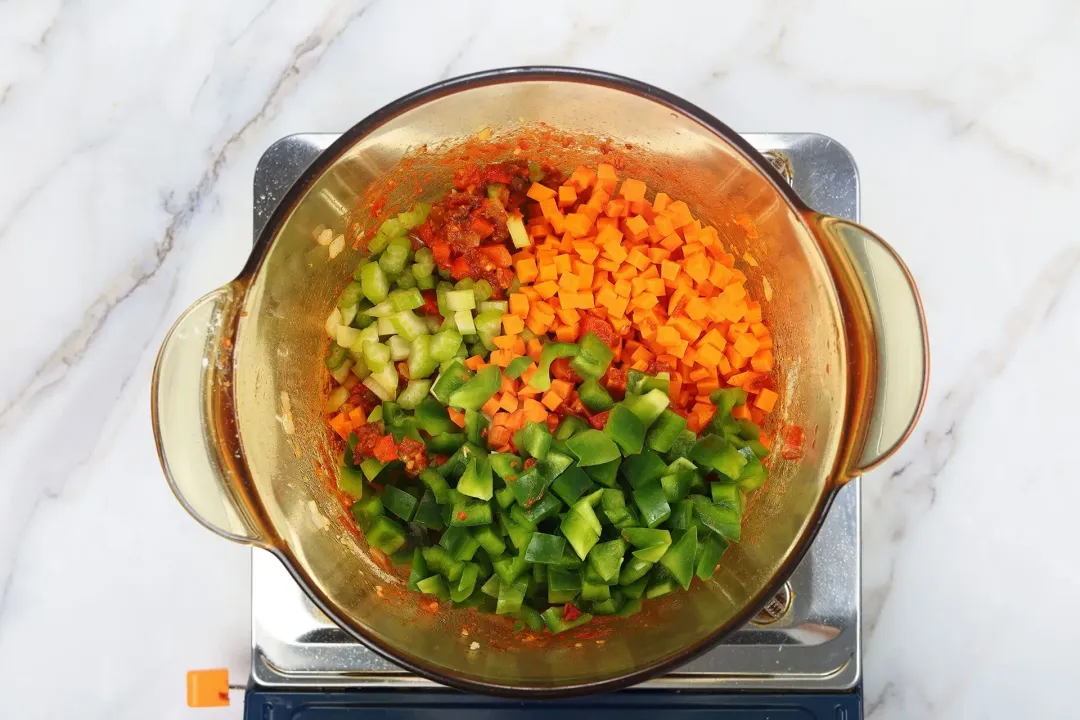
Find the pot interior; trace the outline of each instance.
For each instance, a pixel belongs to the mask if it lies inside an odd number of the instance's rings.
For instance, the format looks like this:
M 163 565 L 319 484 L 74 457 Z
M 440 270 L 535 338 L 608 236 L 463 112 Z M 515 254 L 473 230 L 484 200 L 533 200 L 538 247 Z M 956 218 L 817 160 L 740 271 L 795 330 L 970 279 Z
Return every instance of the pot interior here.
M 239 438 L 250 481 L 246 492 L 285 558 L 338 622 L 411 666 L 443 678 L 513 688 L 556 688 L 614 680 L 677 658 L 745 620 L 816 522 L 831 484 L 844 422 L 848 377 L 841 313 L 832 279 L 813 237 L 779 189 L 727 140 L 687 114 L 629 89 L 565 78 L 490 80 L 419 100 L 352 139 L 310 183 L 249 269 L 250 285 L 235 342 L 234 397 Z M 741 543 L 729 549 L 712 581 L 646 604 L 646 611 L 630 619 L 594 619 L 585 636 L 524 635 L 511 633 L 511 622 L 467 610 L 431 609 L 432 600 L 406 591 L 402 579 L 382 571 L 371 560 L 334 485 L 336 455 L 328 440 L 322 406 L 326 395 L 324 322 L 361 255 L 351 247 L 359 229 L 371 233 L 385 214 L 408 209 L 416 199 L 434 200 L 448 189 L 453 172 L 466 161 L 539 157 L 568 171 L 582 163 L 612 162 L 622 177 L 632 176 L 689 204 L 696 217 L 717 227 L 726 248 L 740 258 L 749 252 L 758 264 L 737 260 L 774 333 L 780 401 L 765 430 L 796 424 L 806 431 L 805 456 L 799 461 L 784 460 L 775 443 L 769 482 L 752 496 Z M 320 225 L 346 235 L 346 250 L 333 260 L 313 239 Z M 752 238 L 735 218 L 746 214 L 758 229 Z M 762 285 L 767 276 L 771 300 Z

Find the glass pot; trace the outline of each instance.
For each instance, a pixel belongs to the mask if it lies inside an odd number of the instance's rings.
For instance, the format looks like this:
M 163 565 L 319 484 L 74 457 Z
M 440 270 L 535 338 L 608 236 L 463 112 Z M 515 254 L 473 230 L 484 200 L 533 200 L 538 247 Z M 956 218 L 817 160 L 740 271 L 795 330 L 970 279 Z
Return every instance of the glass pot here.
M 357 639 L 398 664 L 436 681 L 471 691 L 532 696 L 566 695 L 619 688 L 659 674 L 703 652 L 752 617 L 780 586 L 810 546 L 839 487 L 885 460 L 909 435 L 923 406 L 929 370 L 925 320 L 916 287 L 906 267 L 887 244 L 863 227 L 807 208 L 767 161 L 733 131 L 699 108 L 656 88 L 617 76 L 566 68 L 513 68 L 454 79 L 405 96 L 358 123 L 319 156 L 283 198 L 237 279 L 200 299 L 180 317 L 163 343 L 153 376 L 152 413 L 158 452 L 169 483 L 183 506 L 204 526 L 225 537 L 276 554 L 319 608 Z M 496 160 L 509 157 L 539 158 L 570 171 L 580 163 L 616 162 L 622 177 L 631 176 L 688 203 L 696 218 L 717 225 L 723 242 L 738 257 L 750 252 L 758 264 L 739 263 L 774 332 L 780 401 L 767 422 L 769 432 L 796 425 L 806 431 L 802 459 L 786 460 L 775 443 L 769 482 L 752 497 L 740 543 L 730 548 L 712 580 L 652 602 L 635 618 L 593 620 L 605 643 L 583 642 L 572 633 L 523 641 L 505 619 L 442 606 L 438 608 L 374 564 L 334 485 L 336 461 L 326 430 L 325 320 L 360 256 L 352 247 L 358 229 L 375 227 L 375 212 L 396 212 L 446 192 L 454 170 L 468 160 Z M 349 240 L 335 259 L 312 237 L 320 225 Z M 757 232 L 733 220 L 748 215 Z

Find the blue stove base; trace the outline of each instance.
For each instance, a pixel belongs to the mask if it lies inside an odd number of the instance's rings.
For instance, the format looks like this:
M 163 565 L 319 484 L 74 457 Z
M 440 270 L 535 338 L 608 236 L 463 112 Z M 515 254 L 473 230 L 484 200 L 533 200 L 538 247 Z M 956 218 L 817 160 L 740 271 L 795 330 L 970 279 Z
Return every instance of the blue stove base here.
M 544 720 L 569 712 L 589 713 L 591 720 L 655 720 L 659 717 L 693 718 L 704 717 L 734 720 L 859 720 L 863 717 L 861 687 L 849 693 L 802 693 L 796 694 L 714 693 L 658 691 L 631 691 L 566 700 L 524 701 L 438 691 L 413 692 L 405 691 L 276 691 L 248 688 L 245 697 L 245 720 L 348 720 L 352 718 L 467 720 Z

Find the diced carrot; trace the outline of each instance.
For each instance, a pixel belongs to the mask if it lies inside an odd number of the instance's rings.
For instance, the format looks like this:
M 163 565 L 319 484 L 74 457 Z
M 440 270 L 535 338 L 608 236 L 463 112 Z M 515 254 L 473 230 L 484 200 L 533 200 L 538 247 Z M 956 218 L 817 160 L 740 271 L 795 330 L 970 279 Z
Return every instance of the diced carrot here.
M 555 392 L 560 397 L 565 399 L 570 396 L 574 388 L 573 384 L 566 380 L 558 379 L 551 380 L 551 391 Z
M 586 189 L 592 185 L 597 179 L 597 173 L 584 166 L 579 166 L 571 175 L 567 182 L 567 184 L 577 191 L 581 191 Z
M 622 184 L 619 191 L 621 196 L 625 197 L 628 202 L 643 201 L 645 196 L 646 188 L 645 183 L 639 180 L 633 179 L 625 179 Z
M 629 204 L 624 197 L 616 197 L 609 201 L 605 207 L 604 214 L 608 217 L 614 218 L 623 217 L 627 215 L 629 208 Z
M 632 291 L 632 284 L 627 280 L 623 279 L 619 279 L 614 285 L 616 295 L 626 298 L 630 298 Z
M 547 299 L 555 295 L 559 289 L 558 283 L 553 280 L 547 280 L 534 286 L 542 299 Z
M 515 355 L 508 350 L 501 349 L 491 350 L 489 357 L 490 363 L 496 366 L 506 368 Z
M 521 316 L 517 314 L 507 314 L 503 316 L 502 321 L 503 329 L 506 334 L 515 336 L 522 332 L 524 328 L 524 322 Z
M 534 182 L 530 187 L 526 194 L 528 198 L 532 199 L 538 202 L 554 198 L 556 197 L 557 193 L 556 191 L 549 188 L 538 183 Z
M 448 407 L 447 410 L 449 417 L 454 424 L 463 428 L 465 425 L 465 417 L 464 413 L 453 408 Z
M 652 263 L 650 259 L 646 255 L 636 248 L 634 248 L 628 255 L 627 262 L 631 265 L 642 271 L 649 267 Z
M 559 187 L 558 192 L 558 198 L 557 203 L 559 207 L 568 207 L 573 205 L 577 200 L 577 190 L 573 187 L 569 185 L 564 185 Z
M 516 393 L 516 385 L 517 381 L 509 378 L 504 374 L 501 379 L 500 392 L 513 394 Z
M 566 216 L 565 223 L 566 230 L 575 237 L 579 238 L 588 235 L 592 228 L 593 223 L 587 216 L 580 213 L 571 213 Z
M 509 296 L 509 306 L 510 314 L 523 318 L 527 316 L 529 309 L 529 302 L 527 297 L 522 293 L 511 293 Z M 504 318 L 504 328 L 505 326 L 505 316 Z
M 481 408 L 482 411 L 492 417 L 500 408 L 500 401 L 496 395 L 491 397 Z
M 347 413 L 342 412 L 330 419 L 329 423 L 332 429 L 343 439 L 347 439 L 353 428 Z
M 753 354 L 751 361 L 751 365 L 755 371 L 760 372 L 767 373 L 772 371 L 774 367 L 774 359 L 772 351 L 767 349 L 763 349 Z
M 542 282 L 549 281 L 554 281 L 557 279 L 558 275 L 557 269 L 553 261 L 542 262 L 539 267 L 538 281 Z
M 542 344 L 535 338 L 529 340 L 527 344 L 527 355 L 535 361 L 539 363 L 539 357 L 542 351 Z
M 578 330 L 576 325 L 564 325 L 555 330 L 556 339 L 560 342 L 574 342 L 577 338 Z
M 643 240 L 647 235 L 648 223 L 641 215 L 635 215 L 624 220 L 624 224 L 629 231 L 633 240 Z
M 475 355 L 468 358 L 464 361 L 465 366 L 474 371 L 484 368 L 484 361 L 483 356 Z
M 760 346 L 759 341 L 752 335 L 748 333 L 744 333 L 732 344 L 735 350 L 744 356 L 751 357 L 756 353 Z
M 525 417 L 528 421 L 541 423 L 545 422 L 548 414 L 546 408 L 541 403 L 531 398 L 525 398 L 522 403 L 524 411 Z
M 684 267 L 685 271 L 697 282 L 703 282 L 708 276 L 710 268 L 710 262 L 701 254 L 695 254 L 686 261 Z
M 537 264 L 532 258 L 519 261 L 516 266 L 517 274 L 519 281 L 524 284 L 530 283 L 537 278 L 538 274 Z
M 503 393 L 500 399 L 500 408 L 510 413 L 511 413 L 518 409 L 519 401 L 516 395 L 512 393 Z
M 778 394 L 774 391 L 767 388 L 763 388 L 754 401 L 754 406 L 766 412 L 770 412 L 773 408 L 778 398 Z
M 562 398 L 558 394 L 551 390 L 550 390 L 541 398 L 541 404 L 550 411 L 553 411 L 562 404 Z
M 609 164 L 599 163 L 597 169 L 597 186 L 609 193 L 614 192 L 618 179 L 613 166 Z

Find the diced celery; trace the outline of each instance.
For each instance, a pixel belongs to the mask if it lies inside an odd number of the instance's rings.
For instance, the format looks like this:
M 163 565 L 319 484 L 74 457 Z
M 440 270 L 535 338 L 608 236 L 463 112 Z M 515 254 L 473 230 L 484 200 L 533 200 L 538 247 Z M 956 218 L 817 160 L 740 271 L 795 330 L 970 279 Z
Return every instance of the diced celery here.
M 346 325 L 342 325 L 338 327 L 337 334 L 337 344 L 348 349 L 359 337 L 360 331 Z
M 389 318 L 389 322 L 396 333 L 400 335 L 407 341 L 411 342 L 421 335 L 428 334 L 428 328 L 426 322 L 410 310 L 404 310 L 395 314 Z
M 389 286 L 388 280 L 382 268 L 377 263 L 369 263 L 363 267 L 361 274 L 361 281 L 365 297 L 375 305 L 385 300 L 388 296 Z
M 391 350 L 387 345 L 380 343 L 368 343 L 363 346 L 363 356 L 367 364 L 373 371 L 377 371 L 381 369 L 389 363 L 391 359 Z
M 473 317 L 469 310 L 461 310 L 453 313 L 455 325 L 458 331 L 464 335 L 474 334 L 476 330 Z
M 371 370 L 367 365 L 361 354 L 353 365 L 351 371 L 358 379 L 363 380 L 371 374 Z
M 395 216 L 394 218 L 390 218 L 383 222 L 378 231 L 378 233 L 386 236 L 391 239 L 398 237 L 405 234 L 406 230 Z
M 505 301 L 490 301 L 481 302 L 478 306 L 478 312 L 483 313 L 493 311 L 499 312 L 501 314 L 508 314 L 508 303 Z
M 341 308 L 342 316 L 342 325 L 351 325 L 358 312 L 359 308 L 359 304 L 354 304 L 342 309 Z
M 405 267 L 410 250 L 410 242 L 405 238 L 398 238 L 391 241 L 383 252 L 379 260 L 379 265 L 386 274 L 394 276 L 401 274 Z
M 409 290 L 396 290 L 391 292 L 389 296 L 389 301 L 392 306 L 394 311 L 401 311 L 412 310 L 423 306 L 424 302 L 423 298 L 419 290 L 413 288 Z
M 395 278 L 395 285 L 399 288 L 405 290 L 415 289 L 418 285 L 417 278 L 412 273 L 404 272 Z
M 438 361 L 432 354 L 432 338 L 428 335 L 421 335 L 412 342 L 408 359 L 409 374 L 411 378 L 425 378 L 432 374 L 436 368 Z
M 376 395 L 379 399 L 384 401 L 388 400 L 392 400 L 396 397 L 376 379 L 373 375 L 369 375 L 363 382 L 364 385 Z
M 331 376 L 339 383 L 344 383 L 348 376 L 350 370 L 353 364 L 351 360 L 345 360 L 337 369 L 331 372 Z
M 338 329 L 342 323 L 343 316 L 340 310 L 336 306 L 328 317 L 324 325 L 327 335 L 336 340 Z
M 330 413 L 336 412 L 344 403 L 348 398 L 350 394 L 349 390 L 342 386 L 338 386 L 331 391 L 324 407 L 325 412 Z
M 509 214 L 507 221 L 507 226 L 512 242 L 516 248 L 522 248 L 529 247 L 531 243 L 529 238 L 521 216 L 517 214 Z
M 391 360 L 396 361 L 404 360 L 408 358 L 410 353 L 410 343 L 402 337 L 398 336 L 391 336 L 388 342 L 390 350 L 390 354 Z
M 397 392 L 399 377 L 398 371 L 393 364 L 388 362 L 382 368 L 372 368 L 372 376 L 381 384 L 386 388 L 392 399 L 396 396 Z
M 456 313 L 463 310 L 470 310 L 476 308 L 476 299 L 474 293 L 470 290 L 455 290 L 447 293 L 446 298 L 447 307 L 451 311 Z
M 501 334 L 502 312 L 494 311 L 489 311 L 478 314 L 474 322 L 476 329 L 478 335 L 485 348 L 489 351 L 495 349 L 494 338 Z
M 338 298 L 337 303 L 337 307 L 343 311 L 347 308 L 358 304 L 363 295 L 361 283 L 354 281 L 347 285 Z
M 398 397 L 398 402 L 404 409 L 414 409 L 426 396 L 429 391 L 432 384 L 430 380 L 411 380 Z
M 393 304 L 388 299 L 372 307 L 365 311 L 365 314 L 374 318 L 383 318 L 391 316 L 395 311 Z
M 477 281 L 473 288 L 473 292 L 475 299 L 478 304 L 487 300 L 492 296 L 493 292 L 491 285 L 487 280 L 482 279 Z
M 382 336 L 393 335 L 398 332 L 388 317 L 384 318 L 379 318 L 376 327 L 377 327 L 378 335 Z
M 441 362 L 449 360 L 455 356 L 462 343 L 462 335 L 455 329 L 449 328 L 435 334 L 432 339 L 431 349 L 431 353 L 435 360 Z

